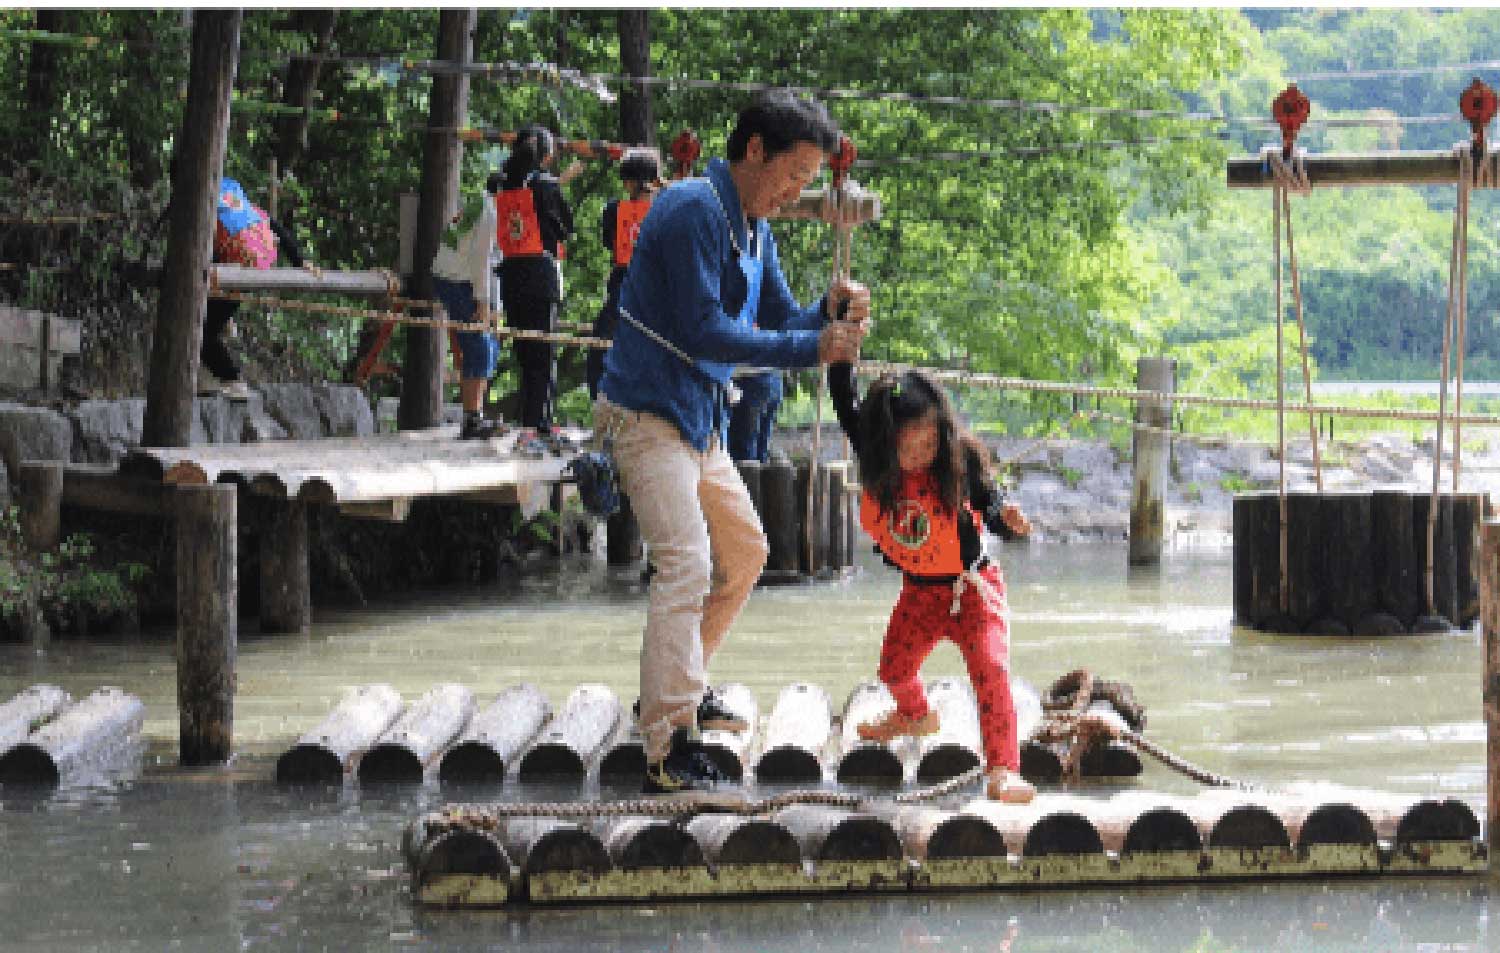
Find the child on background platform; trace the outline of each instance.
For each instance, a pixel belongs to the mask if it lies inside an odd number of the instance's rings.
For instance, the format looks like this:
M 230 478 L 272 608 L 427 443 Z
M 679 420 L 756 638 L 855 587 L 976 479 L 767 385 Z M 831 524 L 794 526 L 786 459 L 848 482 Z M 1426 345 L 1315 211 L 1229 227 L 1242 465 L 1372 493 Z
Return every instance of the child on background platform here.
M 657 190 L 661 187 L 659 154 L 653 148 L 631 148 L 621 156 L 619 173 L 628 194 L 625 200 L 611 200 L 605 207 L 601 219 L 603 244 L 611 256 L 613 266 L 607 280 L 606 299 L 593 327 L 593 336 L 612 340 L 619 317 L 619 295 L 642 223 Z M 591 400 L 598 396 L 598 383 L 603 374 L 604 350 L 590 348 L 586 361 L 586 379 Z
M 872 383 L 862 403 L 856 401 L 851 364 L 836 363 L 829 366 L 830 390 L 839 419 L 858 457 L 862 482 L 861 522 L 887 561 L 903 571 L 903 585 L 882 643 L 878 675 L 898 704 L 880 719 L 858 725 L 859 737 L 884 743 L 899 736 L 931 734 L 939 729 L 937 712 L 929 708 L 918 670 L 941 638 L 955 642 L 963 657 L 974 689 L 986 759 L 986 791 L 989 798 L 1015 803 L 1029 803 L 1036 790 L 1019 775 L 1019 746 L 1008 669 L 1008 609 L 1001 569 L 985 554 L 981 524 L 1005 539 L 1026 536 L 1031 526 L 1017 506 L 1008 503 L 992 479 L 985 450 L 959 420 L 947 395 L 933 379 L 918 372 L 883 376 Z

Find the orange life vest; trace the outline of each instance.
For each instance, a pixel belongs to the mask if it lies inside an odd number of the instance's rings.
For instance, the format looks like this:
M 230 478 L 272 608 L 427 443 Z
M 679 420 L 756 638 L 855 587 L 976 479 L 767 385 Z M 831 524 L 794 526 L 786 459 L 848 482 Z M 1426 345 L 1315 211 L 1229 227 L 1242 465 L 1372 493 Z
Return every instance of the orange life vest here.
M 534 196 L 528 185 L 515 189 L 502 190 L 494 195 L 498 221 L 497 239 L 502 255 L 506 257 L 539 256 L 544 252 Z
M 631 259 L 634 247 L 638 239 L 641 225 L 651 205 L 651 197 L 620 201 L 616 208 L 614 251 L 614 263 L 618 268 L 628 265 Z
M 923 576 L 951 576 L 964 572 L 967 567 L 962 562 L 959 519 L 972 520 L 977 531 L 980 520 L 965 500 L 957 513 L 945 506 L 929 471 L 903 475 L 894 512 L 883 512 L 876 497 L 867 489 L 862 494 L 860 517 L 862 526 L 888 558 L 905 572 Z

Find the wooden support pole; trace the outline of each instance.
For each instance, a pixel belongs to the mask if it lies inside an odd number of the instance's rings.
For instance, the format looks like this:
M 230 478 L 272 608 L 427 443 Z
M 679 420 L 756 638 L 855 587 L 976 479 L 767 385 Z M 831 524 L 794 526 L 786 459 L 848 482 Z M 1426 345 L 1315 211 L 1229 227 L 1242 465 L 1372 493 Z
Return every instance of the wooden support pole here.
M 1325 187 L 1455 184 L 1459 179 L 1460 159 L 1452 150 L 1383 153 L 1308 155 L 1304 161 L 1308 179 L 1314 188 Z M 1275 175 L 1259 156 L 1240 156 L 1229 159 L 1227 164 L 1226 183 L 1229 188 L 1273 188 Z
M 414 243 L 411 297 L 428 300 L 434 296 L 431 269 L 441 235 L 457 202 L 462 144 L 452 130 L 465 125 L 469 85 L 467 72 L 433 76 L 430 97 L 429 127 L 451 131 L 429 131 L 424 138 L 421 201 Z M 409 326 L 407 332 L 402 392 L 398 412 L 398 426 L 403 430 L 437 427 L 442 420 L 445 331 L 432 327 Z M 472 59 L 475 9 L 443 9 L 440 14 L 438 59 L 467 63 Z
M 1135 430 L 1133 437 L 1133 488 L 1131 501 L 1128 561 L 1130 565 L 1154 565 L 1160 563 L 1165 531 L 1165 498 L 1170 450 L 1169 430 L 1171 425 L 1172 407 L 1170 400 L 1142 400 L 1137 404 L 1136 421 L 1158 430 Z M 1137 364 L 1137 388 L 1170 395 L 1175 389 L 1175 360 L 1163 358 L 1139 358 Z
M 271 501 L 265 506 L 268 512 L 260 538 L 260 625 L 263 633 L 305 632 L 311 625 L 307 504 L 293 501 Z
M 1489 870 L 1492 879 L 1500 879 L 1500 863 L 1493 861 L 1497 827 L 1500 823 L 1500 521 L 1486 520 L 1482 526 L 1480 571 L 1482 636 L 1483 640 L 1483 714 L 1486 732 L 1486 817 L 1485 832 L 1491 860 Z
M 766 567 L 767 571 L 794 572 L 799 568 L 800 528 L 796 472 L 789 462 L 772 462 L 762 468 L 762 523 L 768 538 L 769 554 Z
M 209 484 L 180 486 L 176 495 L 177 631 L 178 695 L 180 726 L 180 758 L 184 765 L 201 765 L 225 762 L 231 754 L 237 641 L 237 569 L 236 565 L 237 491 L 233 485 Z
M 207 275 L 214 227 L 217 189 L 222 173 L 230 98 L 238 63 L 241 10 L 197 10 L 193 18 L 190 70 L 182 127 L 174 155 L 168 237 L 162 286 L 152 345 L 141 443 L 145 446 L 189 446 L 192 426 L 196 411 L 194 398 L 207 293 Z
M 608 566 L 629 566 L 639 562 L 645 557 L 638 523 L 633 514 L 628 496 L 622 494 L 619 509 L 606 520 L 606 561 Z
M 21 462 L 17 474 L 17 494 L 21 509 L 20 518 L 23 539 L 32 550 L 38 553 L 55 549 L 61 540 L 60 518 L 64 479 L 64 463 L 57 461 L 33 461 Z

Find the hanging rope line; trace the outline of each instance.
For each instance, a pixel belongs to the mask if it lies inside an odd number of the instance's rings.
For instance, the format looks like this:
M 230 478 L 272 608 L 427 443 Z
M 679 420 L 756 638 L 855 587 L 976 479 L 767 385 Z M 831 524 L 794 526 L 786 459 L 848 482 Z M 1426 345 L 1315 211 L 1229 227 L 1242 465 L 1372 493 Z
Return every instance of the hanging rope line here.
M 1384 78 L 1388 77 L 1397 78 L 1451 72 L 1459 72 L 1470 73 L 1489 70 L 1500 70 L 1500 59 L 1458 64 L 1445 64 L 1423 67 L 1400 67 L 1376 68 L 1341 71 L 1321 71 L 1288 78 L 1293 82 L 1346 80 Z

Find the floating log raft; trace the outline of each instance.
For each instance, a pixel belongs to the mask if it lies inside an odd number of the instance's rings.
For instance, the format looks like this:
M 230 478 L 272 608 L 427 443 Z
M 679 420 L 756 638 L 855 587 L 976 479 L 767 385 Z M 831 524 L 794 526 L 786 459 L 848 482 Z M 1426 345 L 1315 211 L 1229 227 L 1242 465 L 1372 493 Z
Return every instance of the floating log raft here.
M 0 706 L 0 755 L 27 739 L 33 731 L 51 720 L 71 702 L 71 696 L 61 688 L 50 685 L 40 684 L 27 688 Z
M 620 702 L 614 692 L 602 685 L 585 685 L 575 688 L 566 701 L 560 713 L 546 727 L 519 762 L 519 776 L 524 779 L 535 777 L 569 778 L 582 782 L 591 767 L 603 756 L 607 744 L 615 736 L 624 717 Z
M 1440 494 L 1433 544 L 1433 606 L 1430 614 L 1424 589 L 1430 494 L 1377 490 L 1372 493 L 1291 493 L 1287 494 L 1288 544 L 1286 592 L 1282 593 L 1280 543 L 1280 501 L 1275 492 L 1237 494 L 1234 503 L 1234 618 L 1237 625 L 1271 632 L 1371 636 L 1471 626 L 1478 616 L 1478 529 L 1489 502 L 1486 494 Z
M 100 688 L 81 701 L 66 707 L 0 756 L 0 785 L 71 787 L 106 783 L 138 771 L 144 750 L 141 732 L 144 720 L 144 707 L 139 698 L 116 688 Z
M 412 826 L 406 850 L 419 902 L 452 906 L 520 902 L 544 903 L 812 893 L 1017 888 L 1057 885 L 1155 883 L 1364 874 L 1448 874 L 1483 870 L 1485 858 L 1477 817 L 1463 803 L 1322 786 L 1318 789 L 1263 795 L 1219 790 L 1188 798 L 1134 791 L 1105 798 L 1044 794 L 1025 808 L 980 799 L 955 810 L 872 801 L 867 810 L 852 811 L 808 804 L 784 808 L 768 818 L 704 813 L 678 825 L 642 818 L 604 818 L 585 824 L 546 818 L 486 819 L 482 807 L 427 815 Z
M 905 776 L 905 766 L 894 745 L 862 740 L 858 735 L 858 725 L 874 720 L 897 707 L 886 685 L 874 680 L 866 680 L 852 690 L 842 715 L 839 743 L 839 757 L 836 775 L 841 784 L 853 781 L 899 784 Z
M 551 707 L 544 695 L 534 686 L 523 684 L 503 690 L 489 706 L 474 716 L 461 736 L 443 755 L 439 770 L 439 778 L 446 784 L 479 783 L 500 784 L 519 751 L 536 737 L 551 714 Z
M 278 784 L 336 784 L 341 782 L 363 752 L 373 745 L 400 715 L 403 705 L 399 692 L 387 685 L 371 685 L 351 689 L 322 722 L 298 739 L 294 746 L 278 759 L 276 773 Z
M 467 725 L 473 716 L 475 705 L 472 693 L 462 685 L 446 684 L 434 687 L 402 714 L 379 738 L 375 744 L 360 760 L 357 773 L 361 783 L 382 782 L 420 783 L 436 763 L 439 755 Z
M 832 713 L 830 700 L 826 692 L 818 686 L 799 682 L 788 686 L 781 691 L 765 729 L 763 751 L 756 766 L 756 777 L 763 781 L 815 782 L 823 778 L 823 758 L 832 730 Z

